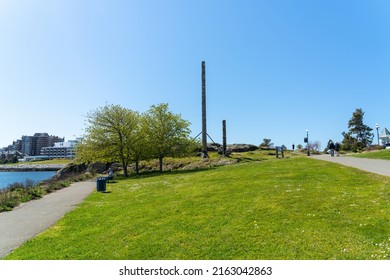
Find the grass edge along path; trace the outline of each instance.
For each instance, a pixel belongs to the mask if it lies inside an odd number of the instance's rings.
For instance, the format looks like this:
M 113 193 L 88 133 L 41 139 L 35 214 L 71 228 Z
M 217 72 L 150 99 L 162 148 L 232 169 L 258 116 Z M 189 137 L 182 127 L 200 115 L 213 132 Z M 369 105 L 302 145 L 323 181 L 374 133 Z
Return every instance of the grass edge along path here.
M 155 176 L 132 178 L 108 185 L 108 193 L 93 193 L 74 211 L 68 214 L 54 226 L 14 251 L 5 259 L 224 259 L 390 259 L 390 178 L 369 173 L 331 163 L 304 158 L 289 158 L 289 159 L 247 163 L 193 172 L 176 172 Z
M 13 211 L 0 213 L 0 258 L 4 256 L 14 249 L 41 232 L 49 228 L 67 213 L 76 207 L 80 203 L 95 189 L 95 181 L 84 181 L 74 183 L 67 187 L 45 196 L 41 199 L 22 204 Z
M 383 149 L 385 150 L 373 151 L 366 152 L 360 153 L 348 154 L 348 156 L 356 157 L 358 158 L 377 159 L 390 160 L 390 149 Z

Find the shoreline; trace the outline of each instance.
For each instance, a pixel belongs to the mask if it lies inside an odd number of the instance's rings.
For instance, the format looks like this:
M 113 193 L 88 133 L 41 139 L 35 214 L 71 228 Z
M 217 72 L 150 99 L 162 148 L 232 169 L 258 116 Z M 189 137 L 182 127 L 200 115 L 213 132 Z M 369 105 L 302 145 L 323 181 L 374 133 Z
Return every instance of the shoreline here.
M 0 165 L 0 171 L 14 172 L 23 171 L 57 171 L 65 167 L 67 165 L 63 164 L 21 164 L 19 165 Z

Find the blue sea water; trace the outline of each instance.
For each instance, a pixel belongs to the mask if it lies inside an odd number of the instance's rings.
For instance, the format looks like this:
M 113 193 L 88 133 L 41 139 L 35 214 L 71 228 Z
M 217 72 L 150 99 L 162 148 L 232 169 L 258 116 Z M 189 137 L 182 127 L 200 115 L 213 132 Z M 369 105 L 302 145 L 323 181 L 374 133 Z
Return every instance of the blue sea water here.
M 27 180 L 26 179 L 34 181 L 34 183 L 39 183 L 39 182 L 50 178 L 56 174 L 56 172 L 54 171 L 36 171 L 20 172 L 16 172 L 0 171 L 0 189 L 5 188 L 11 184 L 18 182 L 23 183 Z

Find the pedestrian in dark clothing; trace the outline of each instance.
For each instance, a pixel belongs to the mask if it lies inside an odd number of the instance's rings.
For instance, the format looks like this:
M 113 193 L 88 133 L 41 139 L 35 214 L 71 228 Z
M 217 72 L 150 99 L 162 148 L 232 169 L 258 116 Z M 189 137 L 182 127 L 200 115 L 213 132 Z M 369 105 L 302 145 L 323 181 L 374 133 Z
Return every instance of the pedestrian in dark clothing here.
M 330 151 L 331 156 L 333 157 L 334 155 L 335 145 L 332 140 L 329 140 L 328 144 L 328 148 Z
M 340 149 L 341 147 L 339 143 L 337 142 L 336 141 L 335 146 L 336 156 L 339 156 Z

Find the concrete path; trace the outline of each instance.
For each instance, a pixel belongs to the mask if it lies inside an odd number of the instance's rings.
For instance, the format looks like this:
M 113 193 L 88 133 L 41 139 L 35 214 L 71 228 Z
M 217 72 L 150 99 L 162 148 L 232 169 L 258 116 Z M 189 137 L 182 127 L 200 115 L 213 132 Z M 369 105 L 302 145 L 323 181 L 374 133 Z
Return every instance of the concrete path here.
M 390 176 L 390 160 L 370 159 L 358 158 L 354 157 L 342 156 L 337 157 L 337 156 L 332 157 L 329 155 L 315 155 L 310 158 L 316 159 L 323 160 L 340 164 L 348 166 L 353 167 L 370 172 L 386 176 Z
M 65 214 L 73 209 L 87 197 L 94 190 L 96 185 L 95 181 L 87 181 L 74 183 L 68 187 L 47 195 L 40 199 L 32 201 L 22 204 L 10 212 L 4 212 L 0 213 L 0 259 L 25 242 L 51 226 Z

